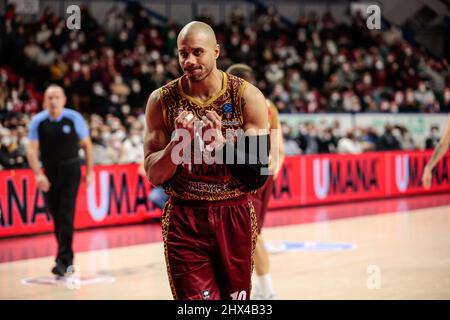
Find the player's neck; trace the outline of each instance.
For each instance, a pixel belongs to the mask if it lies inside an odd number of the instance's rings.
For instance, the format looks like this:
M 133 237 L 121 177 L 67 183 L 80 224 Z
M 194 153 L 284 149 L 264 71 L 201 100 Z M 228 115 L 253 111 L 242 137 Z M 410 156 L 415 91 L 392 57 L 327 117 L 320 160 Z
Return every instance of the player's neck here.
M 200 81 L 194 82 L 196 81 L 190 81 L 186 78 L 185 84 L 184 88 L 185 94 L 203 101 L 206 101 L 216 95 L 221 91 L 223 83 L 223 74 L 219 69 L 214 69 L 206 78 Z

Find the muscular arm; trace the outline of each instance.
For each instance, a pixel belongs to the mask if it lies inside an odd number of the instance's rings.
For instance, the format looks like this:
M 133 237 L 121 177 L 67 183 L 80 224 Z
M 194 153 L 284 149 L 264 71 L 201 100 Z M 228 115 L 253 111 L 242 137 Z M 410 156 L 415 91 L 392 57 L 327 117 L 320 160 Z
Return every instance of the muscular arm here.
M 433 169 L 436 164 L 444 155 L 447 151 L 449 147 L 450 143 L 450 117 L 449 115 L 447 126 L 445 131 L 444 134 L 440 140 L 433 153 L 430 160 L 429 161 L 426 166 L 431 170 L 432 169 Z
M 244 126 L 245 136 L 238 138 L 237 146 L 228 142 L 226 148 L 224 148 L 226 154 L 234 149 L 235 161 L 230 162 L 225 154 L 226 164 L 231 173 L 245 185 L 249 191 L 255 190 L 263 186 L 268 176 L 268 159 L 270 147 L 270 139 L 268 133 L 268 119 L 267 108 L 264 96 L 257 88 L 250 84 L 248 84 L 244 91 L 242 98 L 242 105 L 244 120 Z M 260 149 L 265 147 L 265 151 Z
M 271 140 L 271 148 L 270 152 L 272 161 L 271 165 L 273 170 L 274 177 L 277 178 L 282 166 L 285 157 L 283 137 L 282 137 L 280 120 L 279 119 L 278 112 L 275 106 L 271 102 L 271 116 L 270 120 L 271 126 L 271 130 L 270 134 Z
M 154 91 L 149 97 L 146 108 L 146 128 L 144 140 L 144 154 L 145 158 L 144 163 L 145 172 L 149 180 L 153 185 L 157 186 L 161 185 L 172 177 L 176 173 L 177 165 L 171 159 L 171 152 L 176 143 L 177 142 L 171 141 L 164 123 L 161 103 L 158 91 Z
M 246 134 L 253 135 L 259 134 L 260 135 L 264 134 L 268 134 L 268 116 L 265 98 L 261 91 L 251 84 L 249 83 L 246 87 L 243 94 L 242 98 L 244 121 L 244 130 Z

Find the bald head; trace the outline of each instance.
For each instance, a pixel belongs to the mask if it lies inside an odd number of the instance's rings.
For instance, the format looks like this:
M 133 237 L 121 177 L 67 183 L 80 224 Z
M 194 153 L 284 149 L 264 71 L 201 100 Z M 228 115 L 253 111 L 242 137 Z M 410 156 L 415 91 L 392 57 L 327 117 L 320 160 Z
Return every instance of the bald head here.
M 217 42 L 214 30 L 207 24 L 203 22 L 197 21 L 192 21 L 183 27 L 178 36 L 177 42 L 179 47 L 181 42 L 182 43 L 189 39 L 195 38 L 197 40 L 201 40 L 204 44 L 214 48 L 217 46 Z
M 60 86 L 55 84 L 51 84 L 50 87 L 49 85 L 45 91 L 44 95 L 48 95 L 50 93 L 57 92 L 59 94 L 63 94 L 61 95 L 65 96 L 64 89 Z
M 193 21 L 183 27 L 178 36 L 177 42 L 179 62 L 186 76 L 189 80 L 197 82 L 201 81 L 217 70 L 216 61 L 220 54 L 220 49 L 213 30 L 208 24 L 197 21 Z
M 44 96 L 44 106 L 53 118 L 58 118 L 62 112 L 63 109 L 66 103 L 66 98 L 63 87 L 53 84 L 46 89 Z

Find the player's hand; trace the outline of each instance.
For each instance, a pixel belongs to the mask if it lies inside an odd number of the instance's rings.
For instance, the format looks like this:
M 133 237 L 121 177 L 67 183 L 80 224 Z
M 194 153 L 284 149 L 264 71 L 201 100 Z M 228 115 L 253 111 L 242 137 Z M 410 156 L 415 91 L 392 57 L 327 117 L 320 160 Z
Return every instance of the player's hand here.
M 224 137 L 222 133 L 222 119 L 215 111 L 207 110 L 205 116 L 202 117 L 203 127 L 203 134 L 209 130 L 214 130 L 214 132 L 210 133 L 208 139 L 213 136 L 214 137 L 211 142 L 206 145 L 206 149 L 207 148 L 211 151 L 217 148 L 221 148 L 224 144 L 226 142 Z
M 144 176 L 145 178 L 146 174 L 144 163 L 141 163 L 138 168 L 138 173 L 140 176 Z
M 175 120 L 175 127 L 176 131 L 175 136 L 175 140 L 179 141 L 179 137 L 183 134 L 181 134 L 176 130 L 181 130 L 183 129 L 188 131 L 192 140 L 194 136 L 194 129 L 195 123 L 200 120 L 191 112 L 189 111 L 182 111 Z
M 50 188 L 50 184 L 51 185 L 48 179 L 45 174 L 41 173 L 39 173 L 36 177 L 36 181 L 38 189 L 43 192 L 48 192 Z
M 94 178 L 94 174 L 93 171 L 86 171 L 85 178 L 85 184 L 87 188 L 92 182 Z
M 422 177 L 422 183 L 425 189 L 429 189 L 431 187 L 432 177 L 432 169 L 427 166 L 425 166 L 424 171 Z

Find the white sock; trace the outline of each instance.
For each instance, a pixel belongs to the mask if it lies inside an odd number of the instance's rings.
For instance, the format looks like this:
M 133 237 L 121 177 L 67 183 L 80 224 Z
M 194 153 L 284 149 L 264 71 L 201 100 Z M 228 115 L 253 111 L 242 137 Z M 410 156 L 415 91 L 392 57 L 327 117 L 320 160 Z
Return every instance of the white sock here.
M 264 297 L 268 297 L 273 294 L 274 294 L 274 291 L 272 285 L 272 280 L 270 274 L 267 274 L 259 276 L 257 274 L 256 279 L 256 280 L 259 291 Z

